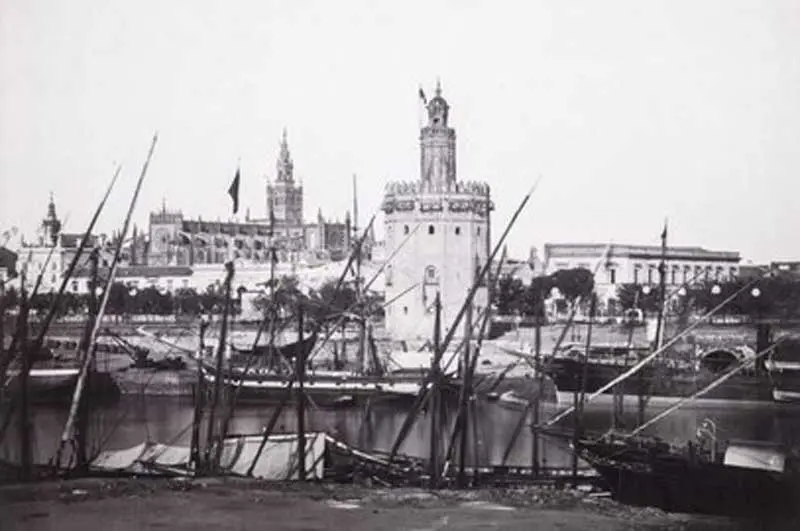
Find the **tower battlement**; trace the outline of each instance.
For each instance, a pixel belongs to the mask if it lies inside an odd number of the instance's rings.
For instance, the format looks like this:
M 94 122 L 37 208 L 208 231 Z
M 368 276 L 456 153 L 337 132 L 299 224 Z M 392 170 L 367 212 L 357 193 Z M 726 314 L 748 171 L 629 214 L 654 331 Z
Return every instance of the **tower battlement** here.
M 467 213 L 473 213 L 481 217 L 486 217 L 494 209 L 494 205 L 490 198 L 490 188 L 486 183 L 472 181 L 447 183 L 424 181 L 395 181 L 387 184 L 381 209 L 387 214 L 416 211 L 422 214 L 434 212 Z

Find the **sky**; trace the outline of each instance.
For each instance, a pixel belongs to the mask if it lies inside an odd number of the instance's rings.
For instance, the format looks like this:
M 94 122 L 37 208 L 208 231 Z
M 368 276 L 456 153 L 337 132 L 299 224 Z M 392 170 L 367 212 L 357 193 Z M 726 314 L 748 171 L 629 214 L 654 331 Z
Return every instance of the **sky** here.
M 135 222 L 146 228 L 148 213 L 163 205 L 208 220 L 231 218 L 231 202 L 225 192 L 238 166 L 242 175 L 242 210 L 264 217 L 266 178 L 273 178 L 282 129 L 286 126 L 297 178 L 305 185 L 305 218 L 314 218 L 318 209 L 333 219 L 352 207 L 352 174 L 357 174 L 361 223 L 379 209 L 386 181 L 419 179 L 420 85 L 431 95 L 438 77 L 451 108 L 450 123 L 456 129 L 458 179 L 487 181 L 496 204 L 492 233 L 498 235 L 527 191 L 540 176 L 542 180 L 508 239 L 511 255 L 522 258 L 545 242 L 604 242 L 658 244 L 664 219 L 668 219 L 670 244 L 739 251 L 745 262 L 800 258 L 800 145 L 800 4 L 797 0 L 535 1 L 376 1 L 48 0 L 3 0 L 0 4 L 0 232 L 14 226 L 32 238 L 52 191 L 67 230 L 82 232 L 119 162 L 122 177 L 99 224 L 102 231 L 119 228 L 154 132 L 159 132 L 158 144 L 136 208 Z

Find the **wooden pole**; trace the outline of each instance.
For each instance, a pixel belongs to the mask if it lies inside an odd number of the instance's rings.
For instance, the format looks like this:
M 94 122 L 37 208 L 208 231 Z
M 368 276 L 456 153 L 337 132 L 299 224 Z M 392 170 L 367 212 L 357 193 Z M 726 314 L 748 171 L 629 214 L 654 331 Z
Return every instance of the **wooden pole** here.
M 194 400 L 194 406 L 190 450 L 192 463 L 196 474 L 202 473 L 204 468 L 201 455 L 200 446 L 200 436 L 202 417 L 205 400 L 205 389 L 203 373 L 203 360 L 205 353 L 205 333 L 210 323 L 202 318 L 200 325 L 199 343 L 197 365 L 197 375 Z
M 468 406 L 472 393 L 471 385 L 472 383 L 472 377 L 470 369 L 471 363 L 472 318 L 473 310 L 471 304 L 467 311 L 465 322 L 465 343 L 464 352 L 461 365 L 462 379 L 462 386 L 459 409 L 461 425 L 460 430 L 459 456 L 458 471 L 458 486 L 461 488 L 467 488 L 466 467 L 466 461 L 468 449 L 468 435 L 469 415 Z
M 534 478 L 538 478 L 540 474 L 539 439 L 539 434 L 535 427 L 539 424 L 541 405 L 541 398 L 543 390 L 544 382 L 541 360 L 541 322 L 544 311 L 544 293 L 538 293 L 537 298 L 535 321 L 535 356 L 534 360 L 536 380 L 537 384 L 533 407 L 533 416 L 531 429 L 532 441 L 532 469 Z
M 214 383 L 212 399 L 207 429 L 206 446 L 207 451 L 211 451 L 214 442 L 215 422 L 216 409 L 219 405 L 223 386 L 223 361 L 225 353 L 227 340 L 227 327 L 231 301 L 231 286 L 234 273 L 234 263 L 230 261 L 225 263 L 226 275 L 224 284 L 225 296 L 219 341 L 216 356 Z M 224 435 L 220 433 L 213 458 L 208 460 L 211 473 L 216 472 L 219 465 L 223 447 Z
M 592 329 L 596 308 L 596 297 L 593 292 L 590 297 L 589 321 L 587 327 L 587 334 L 580 387 L 580 396 L 576 395 L 576 413 L 574 417 L 573 447 L 572 464 L 572 474 L 573 482 L 577 482 L 578 458 L 578 444 L 582 436 L 584 416 L 584 410 L 585 392 L 588 375 L 588 370 L 589 356 L 591 347 Z
M 302 303 L 298 305 L 298 343 L 300 347 L 295 357 L 296 364 L 295 369 L 298 383 L 297 390 L 297 422 L 298 426 L 297 443 L 298 467 L 298 478 L 301 482 L 306 480 L 306 456 L 305 395 L 304 385 L 305 375 L 305 363 L 306 353 L 303 344 L 303 310 Z
M 439 349 L 441 348 L 440 339 L 441 305 L 440 294 L 441 293 L 437 292 L 435 302 L 435 315 L 433 336 L 434 352 L 431 368 L 432 377 L 431 386 L 431 395 L 429 404 L 430 426 L 430 459 L 429 463 L 430 489 L 438 489 L 440 472 L 439 469 L 439 407 L 440 391 L 439 387 L 440 381 L 439 367 L 440 353 Z
M 29 302 L 24 287 L 24 272 L 21 283 L 22 291 L 19 332 L 21 339 L 19 345 L 22 364 L 19 376 L 21 405 L 20 412 L 20 450 L 21 462 L 20 479 L 25 482 L 32 478 L 32 457 L 30 411 L 29 406 L 29 377 L 31 362 L 30 341 L 28 335 L 28 316 Z
M 83 393 L 80 397 L 76 420 L 76 448 L 77 452 L 76 461 L 78 473 L 82 475 L 88 474 L 89 469 L 88 454 L 89 401 L 87 394 Z M 88 307 L 88 315 L 79 351 L 84 355 L 88 355 L 91 338 L 91 333 L 95 325 L 98 307 L 96 289 L 98 285 L 99 249 L 95 248 L 90 254 L 90 277 L 88 285 L 89 292 Z M 87 376 L 87 387 L 91 388 L 91 378 L 94 367 L 90 366 Z
M 55 463 L 56 467 L 60 467 L 60 458 L 64 447 L 72 435 L 78 404 L 85 384 L 87 372 L 96 348 L 96 341 L 102 319 L 119 263 L 124 242 L 145 176 L 154 152 L 158 137 L 156 133 L 152 140 L 150 148 L 135 188 L 126 216 L 110 269 L 107 283 L 102 296 L 95 325 L 91 335 L 88 352 L 82 365 L 75 388 L 69 415 L 64 427 L 56 454 Z M 37 349 L 39 349 L 45 332 L 43 330 L 37 339 Z M 62 289 L 66 287 L 66 281 L 72 273 L 70 271 L 62 283 Z M 48 317 L 54 314 L 55 307 L 51 307 L 51 313 Z M 88 230 L 85 239 L 89 238 Z

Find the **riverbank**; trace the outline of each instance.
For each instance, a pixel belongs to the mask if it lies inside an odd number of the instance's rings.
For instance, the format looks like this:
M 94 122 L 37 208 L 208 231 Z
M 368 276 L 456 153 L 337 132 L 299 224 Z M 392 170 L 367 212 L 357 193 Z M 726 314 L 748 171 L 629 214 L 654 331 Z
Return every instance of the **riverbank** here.
M 3 530 L 57 529 L 61 531 L 84 530 L 102 522 L 104 529 L 125 530 L 160 528 L 176 530 L 214 529 L 321 530 L 325 529 L 378 530 L 504 529 L 615 530 L 692 530 L 753 529 L 755 522 L 737 522 L 722 518 L 669 514 L 655 509 L 626 507 L 603 497 L 594 497 L 578 491 L 539 488 L 489 489 L 432 492 L 420 489 L 378 489 L 348 485 L 281 483 L 210 478 L 192 480 L 86 479 L 25 485 L 0 486 L 0 505 L 3 515 Z

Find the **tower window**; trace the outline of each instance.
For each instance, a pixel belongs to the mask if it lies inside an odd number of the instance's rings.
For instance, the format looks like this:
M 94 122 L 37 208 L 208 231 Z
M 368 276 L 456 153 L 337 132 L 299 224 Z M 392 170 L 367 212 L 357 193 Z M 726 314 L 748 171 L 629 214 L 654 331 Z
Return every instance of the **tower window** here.
M 404 233 L 405 235 L 409 234 L 409 227 L 408 225 L 404 225 Z
M 429 225 L 428 229 L 428 233 L 431 235 L 433 235 L 435 231 L 435 229 L 433 225 Z
M 480 227 L 477 227 L 477 235 L 480 236 L 481 232 Z
M 430 265 L 425 268 L 425 283 L 437 283 L 438 281 L 436 267 L 434 266 Z
M 456 235 L 460 235 L 460 227 L 456 226 L 458 227 L 455 227 L 455 233 Z
M 405 306 L 403 308 L 403 312 L 406 316 L 408 313 L 408 308 L 409 307 Z

